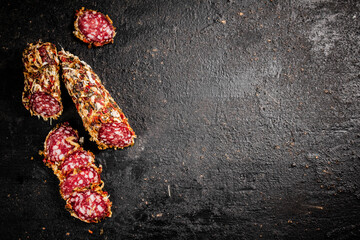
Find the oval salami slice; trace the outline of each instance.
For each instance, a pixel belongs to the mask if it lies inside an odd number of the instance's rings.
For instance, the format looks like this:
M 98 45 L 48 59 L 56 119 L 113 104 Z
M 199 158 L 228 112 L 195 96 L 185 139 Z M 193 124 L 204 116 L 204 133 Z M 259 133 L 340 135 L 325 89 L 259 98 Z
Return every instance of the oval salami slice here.
M 73 216 L 85 222 L 89 223 L 94 222 L 98 222 L 102 219 L 106 217 L 111 217 L 112 214 L 111 209 L 112 204 L 108 198 L 107 193 L 100 190 L 84 189 L 86 190 L 82 190 L 74 191 L 71 195 L 67 202 L 66 208 L 67 208 Z
M 126 146 L 130 145 L 133 140 L 131 131 L 129 129 L 126 124 L 117 122 L 112 122 L 114 123 L 108 123 L 102 124 L 98 134 L 98 137 L 100 141 L 107 145 L 113 146 L 119 148 L 123 148 Z
M 74 148 L 79 147 L 79 138 L 77 133 L 68 123 L 64 123 L 53 130 L 49 133 L 45 141 L 44 150 L 45 160 L 51 164 L 58 164 L 65 159 L 68 153 L 74 149 Z
M 60 102 L 50 95 L 42 92 L 37 92 L 31 96 L 30 103 L 30 107 L 35 113 L 45 117 L 50 117 L 57 114 L 57 113 L 62 110 Z
M 89 48 L 91 45 L 98 46 L 102 46 L 105 44 L 112 43 L 114 37 L 116 33 L 114 28 L 112 20 L 108 16 L 96 11 L 92 10 L 88 10 L 83 7 L 76 12 L 76 19 L 74 24 L 75 28 L 74 35 L 84 42 L 89 44 Z
M 61 181 L 60 186 L 60 192 L 64 199 L 67 199 L 73 191 L 74 190 L 78 188 L 79 189 L 86 187 L 88 187 L 92 184 L 100 184 L 101 182 L 100 175 L 100 171 L 99 169 L 95 169 L 95 167 L 83 167 L 81 168 L 76 170 L 72 173 L 69 174 L 65 179 Z
M 94 155 L 90 152 L 86 151 L 82 149 L 79 149 L 70 154 L 59 167 L 59 169 L 64 177 L 65 176 L 66 176 L 75 169 L 88 166 L 94 163 Z

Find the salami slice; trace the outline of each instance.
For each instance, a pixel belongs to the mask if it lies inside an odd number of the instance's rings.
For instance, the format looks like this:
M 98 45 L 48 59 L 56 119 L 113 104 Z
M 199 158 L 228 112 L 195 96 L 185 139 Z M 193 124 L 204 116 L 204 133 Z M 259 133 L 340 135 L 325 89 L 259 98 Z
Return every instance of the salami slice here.
M 101 169 L 100 169 L 93 167 L 82 167 L 82 168 L 74 170 L 74 172 L 67 175 L 65 179 L 62 180 L 60 184 L 60 192 L 63 198 L 66 200 L 75 189 L 80 189 L 85 187 L 89 187 L 93 184 L 98 186 L 101 182 L 100 175 Z
M 45 158 L 44 162 L 48 164 L 49 167 L 52 167 L 52 165 L 59 165 L 71 151 L 80 146 L 79 143 L 79 139 L 77 131 L 75 130 L 66 122 L 56 127 L 50 132 L 46 138 L 44 145 L 44 150 L 43 154 Z
M 100 79 L 94 72 L 89 65 L 82 61 L 76 56 L 63 50 L 59 52 L 62 69 L 62 78 L 69 93 L 82 119 L 85 129 L 89 132 L 92 141 L 95 141 L 98 145 L 99 149 L 114 148 L 123 148 L 134 144 L 135 133 L 130 126 L 127 119 L 122 111 L 106 89 L 102 84 Z
M 39 42 L 35 44 L 29 44 L 23 53 L 24 73 L 24 90 L 22 96 L 22 102 L 26 109 L 30 111 L 31 115 L 41 117 L 45 120 L 50 119 L 56 119 L 61 115 L 63 108 L 61 101 L 59 73 L 59 60 L 57 56 L 57 51 L 55 45 L 48 43 Z
M 113 43 L 113 40 L 116 34 L 115 29 L 111 20 L 108 15 L 105 15 L 97 11 L 85 9 L 84 7 L 76 11 L 75 19 L 74 26 L 75 28 L 74 35 L 82 41 L 89 44 L 89 47 L 94 46 L 98 47 L 109 43 Z
M 94 154 L 88 151 L 86 151 L 82 149 L 78 149 L 67 156 L 67 157 L 59 167 L 58 169 L 60 170 L 62 175 L 65 176 L 77 169 L 84 167 L 90 166 L 94 164 Z
M 111 217 L 112 214 L 111 209 L 112 204 L 108 198 L 107 192 L 101 190 L 89 189 L 78 190 L 73 192 L 67 201 L 66 209 L 67 208 L 71 214 L 71 215 L 87 223 L 98 222 L 106 217 Z

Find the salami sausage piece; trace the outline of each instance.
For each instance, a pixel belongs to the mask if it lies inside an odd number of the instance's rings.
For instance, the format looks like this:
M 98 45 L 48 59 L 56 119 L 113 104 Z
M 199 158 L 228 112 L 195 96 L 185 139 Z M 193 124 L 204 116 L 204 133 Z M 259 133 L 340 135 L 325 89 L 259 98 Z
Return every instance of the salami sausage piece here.
M 111 20 L 108 15 L 105 15 L 97 11 L 85 9 L 84 7 L 76 11 L 75 19 L 74 26 L 75 28 L 74 35 L 82 41 L 89 44 L 89 47 L 94 46 L 98 47 L 109 43 L 113 43 L 113 40 L 116 34 L 115 29 Z
M 25 108 L 30 111 L 31 115 L 41 117 L 45 120 L 50 119 L 56 119 L 61 115 L 63 108 L 61 101 L 59 73 L 59 61 L 56 48 L 52 43 L 45 43 L 39 42 L 35 44 L 29 44 L 23 53 L 24 75 L 24 90 L 22 96 L 22 101 Z
M 61 180 L 60 185 L 60 192 L 62 196 L 65 200 L 69 198 L 70 194 L 76 189 L 80 189 L 85 187 L 89 187 L 92 185 L 99 185 L 101 182 L 100 175 L 101 169 L 97 168 L 95 166 L 91 167 L 83 167 L 79 169 L 74 170 L 73 173 L 68 174 L 65 179 Z
M 85 222 L 89 223 L 98 222 L 106 217 L 111 217 L 112 214 L 111 209 L 112 204 L 108 198 L 107 192 L 97 189 L 82 189 L 73 192 L 67 201 L 66 209 L 67 208 L 71 214 L 71 215 Z
M 94 165 L 94 154 L 88 151 L 86 151 L 82 149 L 78 149 L 67 156 L 67 157 L 59 167 L 60 173 L 63 176 L 67 176 L 67 175 L 75 170 L 80 168 L 89 166 Z
M 89 132 L 92 141 L 95 141 L 98 145 L 99 149 L 114 148 L 123 148 L 134 144 L 135 133 L 130 126 L 126 117 L 109 93 L 102 84 L 100 79 L 94 72 L 89 65 L 82 61 L 76 56 L 63 50 L 59 52 L 59 56 L 62 68 L 62 78 L 69 93 L 82 119 L 85 129 Z
M 57 126 L 50 132 L 46 138 L 44 145 L 44 149 L 43 153 L 44 157 L 44 162 L 55 171 L 54 167 L 58 166 L 65 158 L 71 151 L 78 147 L 80 147 L 79 143 L 79 139 L 77 131 L 72 128 L 69 124 L 66 122 Z

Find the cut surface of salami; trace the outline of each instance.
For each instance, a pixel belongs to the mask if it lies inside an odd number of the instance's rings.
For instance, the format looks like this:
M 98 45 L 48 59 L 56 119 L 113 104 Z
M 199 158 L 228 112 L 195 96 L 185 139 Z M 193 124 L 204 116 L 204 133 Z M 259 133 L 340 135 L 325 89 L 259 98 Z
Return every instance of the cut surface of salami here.
M 115 28 L 112 23 L 112 20 L 108 16 L 96 11 L 92 10 L 88 10 L 84 8 L 82 8 L 76 12 L 76 19 L 74 25 L 75 28 L 74 35 L 82 41 L 89 44 L 89 48 L 92 45 L 99 47 L 105 44 L 112 43 L 114 37 L 116 33 Z
M 45 141 L 44 147 L 44 151 L 45 159 L 48 163 L 53 164 L 58 164 L 65 159 L 65 158 L 70 151 L 79 146 L 78 142 L 79 138 L 77 133 L 68 123 L 64 123 L 57 127 L 49 133 Z
M 59 166 L 59 170 L 60 170 L 62 175 L 66 177 L 69 173 L 73 172 L 74 169 L 78 169 L 84 167 L 94 164 L 94 155 L 90 152 L 86 151 L 82 149 L 79 149 L 69 154 L 62 164 Z
M 69 174 L 60 184 L 60 190 L 61 194 L 65 200 L 69 197 L 72 192 L 77 188 L 81 188 L 88 187 L 92 184 L 99 184 L 101 183 L 100 174 L 100 170 L 93 167 L 82 167 L 82 168 L 75 170 L 74 171 L 74 172 Z
M 61 104 L 55 98 L 48 94 L 41 92 L 37 92 L 31 96 L 30 103 L 31 109 L 37 114 L 41 115 L 45 117 L 50 117 L 56 115 L 61 109 Z
M 94 190 L 88 189 L 86 190 L 73 192 L 70 197 L 67 201 L 67 207 L 73 216 L 78 218 L 83 221 L 90 223 L 91 222 L 97 222 L 106 217 L 110 217 L 112 215 L 111 210 L 111 203 L 108 198 L 107 193 L 100 190 Z
M 30 111 L 31 115 L 41 117 L 45 120 L 50 119 L 56 119 L 61 115 L 63 108 L 61 101 L 59 73 L 59 61 L 55 44 L 39 42 L 35 44 L 29 44 L 23 53 L 24 75 L 24 90 L 22 96 L 22 101 L 25 108 Z
M 130 126 L 127 119 L 122 111 L 115 101 L 110 95 L 101 82 L 99 78 L 94 72 L 89 65 L 82 61 L 76 56 L 63 50 L 58 52 L 62 68 L 62 77 L 69 94 L 76 106 L 78 112 L 82 119 L 84 127 L 89 133 L 91 137 L 91 140 L 96 142 L 99 149 L 114 148 L 122 148 L 133 145 L 136 137 L 135 133 Z
M 45 140 L 44 147 L 44 151 L 39 153 L 45 156 L 44 163 L 51 168 L 60 181 L 60 194 L 66 202 L 66 208 L 72 216 L 88 223 L 97 222 L 106 217 L 110 217 L 112 204 L 108 198 L 107 193 L 102 190 L 104 184 L 100 177 L 102 171 L 102 167 L 96 167 L 94 154 L 89 151 L 85 151 L 79 144 L 79 139 L 77 131 L 72 128 L 66 121 L 65 123 L 58 125 L 50 131 Z
M 124 123 L 114 122 L 112 123 L 108 123 L 102 124 L 99 130 L 98 137 L 100 141 L 108 145 L 115 146 L 122 148 L 130 145 L 132 141 L 132 133 Z

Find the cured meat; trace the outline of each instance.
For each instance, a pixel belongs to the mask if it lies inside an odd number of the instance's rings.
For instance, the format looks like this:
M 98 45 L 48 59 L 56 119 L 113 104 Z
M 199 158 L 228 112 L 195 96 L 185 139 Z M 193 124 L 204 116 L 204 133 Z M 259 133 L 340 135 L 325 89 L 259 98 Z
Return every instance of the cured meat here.
M 126 117 L 109 93 L 102 84 L 100 79 L 94 72 L 89 65 L 82 61 L 76 56 L 63 50 L 58 52 L 62 68 L 62 78 L 69 93 L 76 106 L 78 112 L 82 119 L 85 129 L 89 132 L 92 141 L 95 141 L 98 145 L 99 149 L 114 148 L 123 148 L 134 144 L 135 133 L 130 126 Z
M 66 121 L 65 123 L 57 126 L 47 135 L 44 145 L 44 149 L 43 153 L 44 157 L 44 161 L 49 167 L 53 167 L 53 165 L 59 165 L 71 151 L 78 147 L 80 147 L 79 143 L 79 139 L 77 131 L 72 128 Z
M 85 222 L 89 223 L 98 222 L 106 217 L 111 217 L 112 214 L 111 209 L 112 204 L 108 198 L 108 193 L 98 189 L 84 189 L 78 190 L 73 192 L 67 201 L 66 208 L 70 211 L 71 215 Z
M 45 120 L 50 119 L 57 119 L 61 114 L 63 110 L 61 99 L 59 73 L 59 61 L 56 48 L 52 43 L 43 43 L 39 41 L 37 44 L 29 44 L 23 53 L 24 75 L 24 90 L 22 94 L 22 101 L 25 108 L 30 111 L 31 115 L 41 117 Z
M 61 175 L 66 176 L 71 172 L 82 167 L 85 167 L 90 166 L 94 164 L 94 154 L 88 151 L 86 151 L 82 149 L 78 149 L 67 156 L 67 157 L 63 162 L 58 168 L 60 171 Z
M 74 35 L 82 41 L 89 44 L 89 48 L 93 45 L 97 47 L 102 46 L 109 43 L 113 43 L 113 40 L 116 34 L 115 29 L 112 21 L 109 16 L 93 10 L 89 10 L 84 8 L 84 7 L 76 11 L 74 26 L 75 28 Z
M 74 190 L 78 188 L 80 189 L 85 187 L 89 187 L 93 184 L 98 186 L 101 182 L 100 175 L 101 169 L 99 169 L 94 166 L 95 167 L 83 167 L 79 169 L 74 170 L 73 172 L 66 176 L 66 178 L 61 181 L 60 186 L 60 190 L 62 197 L 66 200 Z
M 79 144 L 79 139 L 77 131 L 66 122 L 52 129 L 46 138 L 44 145 L 44 151 L 39 153 L 45 156 L 44 162 L 47 166 L 53 169 L 60 181 L 60 193 L 63 199 L 67 201 L 66 208 L 70 211 L 71 215 L 85 222 L 97 222 L 106 217 L 110 217 L 112 204 L 108 198 L 107 193 L 102 191 L 104 184 L 100 177 L 102 167 L 97 167 L 94 162 L 94 154 L 89 151 L 85 151 Z

